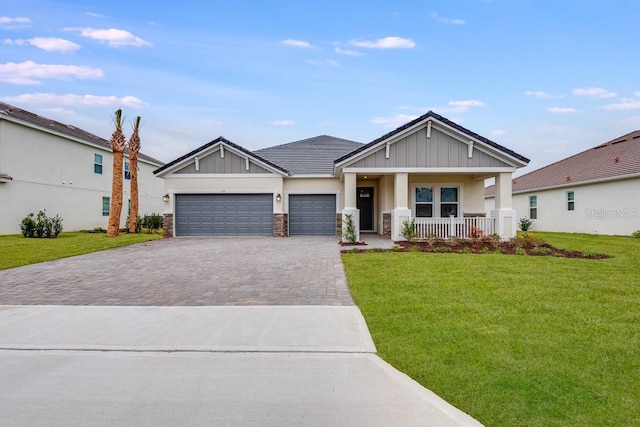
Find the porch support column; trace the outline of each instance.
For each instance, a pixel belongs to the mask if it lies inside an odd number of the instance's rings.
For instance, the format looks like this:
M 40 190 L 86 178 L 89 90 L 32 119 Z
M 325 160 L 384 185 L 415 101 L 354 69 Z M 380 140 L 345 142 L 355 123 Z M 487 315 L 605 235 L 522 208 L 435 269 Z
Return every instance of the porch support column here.
M 392 240 L 405 240 L 405 239 L 400 232 L 403 222 L 411 219 L 411 211 L 408 206 L 408 173 L 396 173 L 394 183 L 394 208 L 392 212 L 392 225 L 391 234 Z
M 516 236 L 516 213 L 512 206 L 512 173 L 501 173 L 495 177 L 495 209 L 491 212 L 491 216 L 495 219 L 496 233 L 503 239 L 508 239 Z
M 356 185 L 357 181 L 357 177 L 355 173 L 344 173 L 344 207 L 342 211 L 342 242 L 347 241 L 346 234 L 346 222 L 349 214 L 355 226 L 356 241 L 360 241 L 360 223 L 359 209 L 357 209 L 357 190 Z

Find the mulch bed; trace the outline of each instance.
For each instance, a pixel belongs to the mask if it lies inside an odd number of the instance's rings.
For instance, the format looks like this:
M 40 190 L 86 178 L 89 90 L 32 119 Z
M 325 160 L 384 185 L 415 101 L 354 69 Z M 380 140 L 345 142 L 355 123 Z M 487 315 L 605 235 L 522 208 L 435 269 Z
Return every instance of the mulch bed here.
M 356 253 L 365 252 L 403 252 L 414 251 L 434 253 L 484 254 L 497 253 L 509 255 L 551 256 L 569 258 L 604 259 L 609 258 L 607 254 L 593 253 L 586 253 L 556 248 L 546 243 L 538 241 L 533 243 L 527 242 L 498 241 L 494 240 L 477 239 L 467 240 L 456 239 L 454 240 L 436 240 L 409 242 L 403 241 L 395 242 L 397 248 L 391 249 L 381 249 L 377 248 L 367 249 L 363 249 L 355 248 L 347 250 L 342 250 L 342 252 Z

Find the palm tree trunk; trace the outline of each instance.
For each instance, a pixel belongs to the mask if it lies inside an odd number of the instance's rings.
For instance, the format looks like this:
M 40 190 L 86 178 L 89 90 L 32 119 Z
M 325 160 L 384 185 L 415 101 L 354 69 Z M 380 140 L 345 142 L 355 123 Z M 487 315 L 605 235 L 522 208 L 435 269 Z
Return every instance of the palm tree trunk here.
M 123 161 L 125 142 L 125 138 L 122 132 L 122 111 L 118 109 L 115 113 L 115 121 L 116 128 L 112 135 L 111 142 L 111 146 L 113 153 L 113 169 L 112 192 L 109 219 L 107 231 L 107 236 L 111 237 L 115 237 L 119 235 L 120 222 L 123 200 Z
M 131 206 L 129 214 L 129 233 L 135 233 L 136 231 L 137 220 L 139 213 L 138 171 L 138 155 L 141 145 L 139 135 L 139 128 L 141 117 L 137 115 L 133 128 L 133 132 L 129 142 L 130 174 Z

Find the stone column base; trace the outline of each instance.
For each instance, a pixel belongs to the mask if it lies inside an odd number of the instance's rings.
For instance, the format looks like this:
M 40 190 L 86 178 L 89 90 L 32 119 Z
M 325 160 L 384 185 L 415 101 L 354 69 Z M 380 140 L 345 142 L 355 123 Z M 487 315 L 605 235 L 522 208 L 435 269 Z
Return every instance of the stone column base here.
M 383 231 L 382 235 L 390 238 L 392 233 L 391 234 L 392 224 L 392 214 L 389 212 L 384 212 L 383 215 Z
M 284 213 L 280 213 L 278 214 L 273 214 L 273 237 L 288 237 L 288 214 Z
M 392 240 L 402 240 L 402 241 L 406 240 L 401 233 L 401 228 L 404 221 L 407 220 L 407 221 L 411 219 L 411 210 L 404 208 L 397 208 L 392 211 L 392 219 L 391 236 Z
M 163 238 L 169 238 L 173 237 L 173 214 L 171 213 L 166 213 L 164 214 L 163 215 Z

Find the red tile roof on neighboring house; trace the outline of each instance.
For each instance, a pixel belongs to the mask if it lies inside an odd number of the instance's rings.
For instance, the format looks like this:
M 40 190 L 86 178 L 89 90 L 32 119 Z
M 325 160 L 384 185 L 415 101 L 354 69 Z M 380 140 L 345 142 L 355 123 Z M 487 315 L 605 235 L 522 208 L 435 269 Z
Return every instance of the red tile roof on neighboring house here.
M 550 188 L 611 178 L 622 177 L 627 175 L 640 174 L 640 130 L 636 130 L 587 150 L 516 178 L 513 181 L 513 193 L 532 190 Z M 490 197 L 495 191 L 494 185 L 486 188 L 485 194 Z

